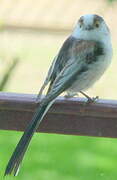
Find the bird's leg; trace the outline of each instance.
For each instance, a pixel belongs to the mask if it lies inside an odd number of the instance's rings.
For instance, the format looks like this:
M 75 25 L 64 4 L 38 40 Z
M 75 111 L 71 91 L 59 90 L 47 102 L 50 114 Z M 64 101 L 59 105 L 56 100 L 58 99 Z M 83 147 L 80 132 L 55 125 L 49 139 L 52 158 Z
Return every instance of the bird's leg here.
M 88 95 L 81 91 L 79 92 L 87 98 L 87 103 L 91 103 L 96 102 L 99 98 L 99 96 L 94 97 L 92 98 L 88 96 Z
M 67 92 L 65 96 L 63 97 L 67 98 L 71 98 L 75 96 L 78 96 L 78 93 L 74 92 Z

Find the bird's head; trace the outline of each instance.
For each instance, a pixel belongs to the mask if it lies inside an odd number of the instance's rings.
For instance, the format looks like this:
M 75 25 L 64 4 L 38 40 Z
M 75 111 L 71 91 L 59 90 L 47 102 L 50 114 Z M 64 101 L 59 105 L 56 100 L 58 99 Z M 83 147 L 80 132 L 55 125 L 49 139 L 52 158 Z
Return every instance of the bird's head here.
M 103 40 L 101 39 L 105 36 L 110 36 L 110 34 L 109 29 L 104 20 L 101 16 L 94 14 L 86 14 L 88 15 L 81 16 L 77 23 L 77 24 L 73 31 L 72 36 L 76 37 L 77 38 L 88 40 Z

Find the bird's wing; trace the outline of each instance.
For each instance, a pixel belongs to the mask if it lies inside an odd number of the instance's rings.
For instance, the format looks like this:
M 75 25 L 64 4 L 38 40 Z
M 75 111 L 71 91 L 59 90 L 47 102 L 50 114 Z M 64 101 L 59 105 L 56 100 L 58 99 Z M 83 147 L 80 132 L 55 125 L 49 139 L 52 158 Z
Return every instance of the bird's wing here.
M 76 78 L 78 75 L 79 74 L 82 72 L 87 71 L 87 68 L 86 63 L 85 63 L 81 61 L 78 64 L 75 60 L 74 62 L 69 62 L 65 67 L 60 73 L 57 77 L 52 85 L 50 90 L 46 96 L 45 98 L 45 102 L 47 98 L 49 102 L 50 101 L 57 97 L 59 95 L 63 92 L 67 90 L 72 84 L 76 79 Z
M 51 65 L 47 74 L 47 76 L 38 94 L 37 99 L 37 101 L 40 97 L 44 89 L 49 82 L 50 82 L 50 87 L 49 85 L 48 92 L 49 92 L 53 83 L 57 76 L 61 71 L 63 69 L 67 62 L 71 57 L 71 47 L 73 47 L 75 43 L 76 39 L 73 37 L 71 36 L 67 38 L 60 50 L 58 54 L 54 59 Z
M 78 75 L 85 71 L 87 71 L 91 63 L 92 63 L 98 60 L 98 56 L 102 55 L 103 51 L 102 53 L 101 45 L 99 43 L 92 41 L 87 41 L 84 40 L 80 41 L 75 41 L 74 45 L 71 47 L 71 51 L 70 56 L 68 61 L 67 59 L 67 62 L 64 67 L 56 77 L 52 85 L 51 84 L 51 88 L 46 97 L 50 100 L 50 99 L 52 100 L 53 99 L 63 92 L 69 88 L 76 79 L 77 77 L 78 79 Z M 65 59 L 65 56 L 64 57 Z
M 102 52 L 101 46 L 100 43 L 92 41 L 84 40 L 77 39 L 71 36 L 64 42 L 64 43 L 62 47 L 59 52 L 58 56 L 56 57 L 55 58 L 50 68 L 46 79 L 38 95 L 37 99 L 38 101 L 38 99 L 42 93 L 42 92 L 46 85 L 50 82 L 50 83 L 47 94 L 49 93 L 53 85 L 55 80 L 64 69 L 70 62 L 72 65 L 71 59 L 74 59 L 74 61 L 77 61 L 73 63 L 77 63 L 78 68 L 80 68 L 80 67 L 78 63 L 82 58 L 82 62 L 89 64 L 93 61 L 97 60 L 95 58 L 99 53 L 99 56 Z M 85 61 L 86 58 L 86 63 Z

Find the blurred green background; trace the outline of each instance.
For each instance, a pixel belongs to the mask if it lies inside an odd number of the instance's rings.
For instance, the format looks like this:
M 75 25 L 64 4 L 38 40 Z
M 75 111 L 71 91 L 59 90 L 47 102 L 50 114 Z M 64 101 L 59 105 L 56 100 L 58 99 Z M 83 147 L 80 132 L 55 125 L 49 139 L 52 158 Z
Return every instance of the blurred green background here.
M 116 19 L 117 5 L 117 1 L 95 0 L 58 0 L 35 0 L 35 4 L 33 0 L 18 0 L 16 1 L 0 0 L 0 26 L 1 24 L 0 33 L 0 80 L 1 82 L 5 74 L 13 62 L 13 59 L 18 59 L 18 63 L 10 75 L 10 77 L 3 90 L 7 92 L 32 93 L 37 93 L 42 83 L 46 76 L 47 70 L 62 44 L 71 31 L 78 19 L 82 14 L 95 13 L 102 15 L 105 19 L 110 28 L 112 35 L 112 39 L 114 51 L 113 61 L 110 67 L 98 83 L 86 92 L 91 96 L 99 95 L 100 98 L 113 99 L 117 99 L 117 80 L 116 70 L 117 64 L 116 60 L 117 56 L 117 34 L 116 36 L 117 23 Z M 23 162 L 21 170 L 16 179 L 21 180 L 33 180 L 31 179 L 40 180 L 95 180 L 117 180 L 117 139 L 87 137 L 71 136 L 37 133 L 34 137 L 32 142 Z M 22 133 L 10 131 L 0 131 L 0 179 L 3 179 L 4 169 Z M 10 180 L 14 179 L 14 177 L 6 177 L 6 179 Z

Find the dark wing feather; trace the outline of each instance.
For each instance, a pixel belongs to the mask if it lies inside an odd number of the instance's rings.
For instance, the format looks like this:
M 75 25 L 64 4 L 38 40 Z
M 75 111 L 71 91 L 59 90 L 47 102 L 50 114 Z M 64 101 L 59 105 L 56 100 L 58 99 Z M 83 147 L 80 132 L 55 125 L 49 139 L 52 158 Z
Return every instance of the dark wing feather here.
M 98 59 L 94 57 L 97 57 L 99 55 L 103 55 L 103 53 L 102 44 L 98 42 L 93 41 L 83 40 L 77 39 L 71 36 L 64 42 L 64 43 L 59 52 L 58 56 L 56 57 L 55 58 L 48 72 L 47 78 L 46 79 L 38 95 L 37 101 L 38 99 L 42 93 L 42 92 L 46 85 L 50 82 L 50 83 L 47 94 L 48 94 L 51 89 L 52 86 L 55 80 L 58 75 L 63 69 L 71 58 L 73 56 L 77 56 L 75 57 L 81 56 L 82 52 L 86 55 L 85 60 L 86 58 L 86 63 L 89 64 L 97 60 Z M 78 57 L 77 60 L 79 59 Z
M 78 77 L 81 72 L 84 72 L 88 70 L 90 64 L 92 63 L 92 64 L 96 62 L 98 60 L 98 56 L 105 54 L 102 48 L 102 44 L 98 43 L 99 42 L 80 40 L 75 40 L 74 43 L 70 49 L 69 50 L 71 49 L 70 55 L 66 63 L 60 72 L 56 76 L 53 82 L 52 83 L 50 90 L 47 95 L 50 99 L 53 99 L 53 97 L 56 97 L 63 92 L 67 90 Z M 62 56 L 60 60 L 63 59 L 65 59 L 65 55 L 63 56 Z M 67 52 L 66 50 L 65 53 Z
M 51 65 L 46 78 L 41 88 L 37 97 L 37 101 L 38 100 L 44 89 L 46 85 L 50 82 L 49 89 L 48 87 L 48 92 L 49 92 L 53 83 L 57 76 L 65 66 L 67 62 L 71 57 L 71 52 L 72 48 L 74 45 L 76 41 L 78 41 L 77 39 L 71 36 L 63 43 L 63 45 L 60 50 L 58 54 L 54 59 L 52 63 L 52 65 Z

